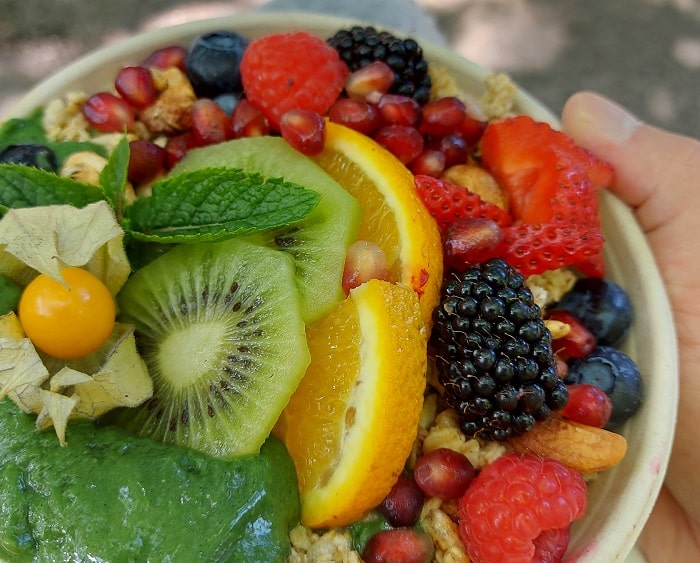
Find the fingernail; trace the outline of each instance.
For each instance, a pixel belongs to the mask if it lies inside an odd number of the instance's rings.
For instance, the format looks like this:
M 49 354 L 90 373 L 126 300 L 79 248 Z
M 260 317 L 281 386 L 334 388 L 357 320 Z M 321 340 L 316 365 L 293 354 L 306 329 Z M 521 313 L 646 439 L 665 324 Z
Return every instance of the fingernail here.
M 598 140 L 605 140 L 611 143 L 619 145 L 627 141 L 641 123 L 640 120 L 620 106 L 601 96 L 589 93 L 579 95 L 575 102 L 569 125 L 582 136 L 588 137 L 592 134 L 597 136 Z

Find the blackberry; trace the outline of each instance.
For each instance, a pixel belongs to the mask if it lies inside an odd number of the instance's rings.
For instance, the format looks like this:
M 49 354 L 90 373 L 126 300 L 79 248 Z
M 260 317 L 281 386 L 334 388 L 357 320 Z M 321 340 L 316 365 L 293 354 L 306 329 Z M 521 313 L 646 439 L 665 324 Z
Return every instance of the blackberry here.
M 548 418 L 551 413 L 564 407 L 568 399 L 567 387 L 557 373 L 550 335 L 541 318 L 540 308 L 534 303 L 531 292 L 524 284 L 525 278 L 501 259 L 494 259 L 460 273 L 452 273 L 443 286 L 441 302 L 435 313 L 432 339 L 438 371 L 438 379 L 443 388 L 443 396 L 447 405 L 458 413 L 462 430 L 468 435 L 494 441 L 502 441 L 527 431 L 538 421 Z
M 385 62 L 394 72 L 395 80 L 389 92 L 411 97 L 422 106 L 430 100 L 431 78 L 428 72 L 428 64 L 423 56 L 422 47 L 412 38 L 400 39 L 385 31 L 380 32 L 371 26 L 355 26 L 349 29 L 341 29 L 327 41 L 339 54 L 342 60 L 346 62 L 351 71 L 355 71 L 377 60 Z

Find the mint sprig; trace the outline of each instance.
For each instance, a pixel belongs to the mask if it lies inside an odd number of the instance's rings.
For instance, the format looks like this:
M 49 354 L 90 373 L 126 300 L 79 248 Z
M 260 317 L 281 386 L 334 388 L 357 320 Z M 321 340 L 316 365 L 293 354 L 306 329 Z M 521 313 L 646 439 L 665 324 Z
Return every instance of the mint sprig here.
M 128 169 L 130 154 L 130 146 L 126 136 L 123 136 L 110 155 L 106 164 L 99 176 L 99 182 L 102 189 L 107 200 L 113 208 L 119 221 L 123 215 L 125 204 L 125 192 L 127 183 Z
M 185 172 L 153 183 L 151 196 L 139 199 L 125 209 L 122 225 L 127 232 L 136 239 L 168 243 L 180 243 L 213 241 L 235 236 L 246 235 L 292 224 L 305 218 L 316 206 L 321 198 L 319 194 L 298 184 L 278 178 L 266 178 L 256 173 L 250 174 L 235 168 L 209 168 Z
M 50 172 L 32 167 L 14 164 L 0 164 L 0 214 L 4 214 L 8 209 L 54 205 L 70 205 L 79 208 L 104 199 L 103 193 L 98 187 L 78 182 L 70 178 L 62 177 Z

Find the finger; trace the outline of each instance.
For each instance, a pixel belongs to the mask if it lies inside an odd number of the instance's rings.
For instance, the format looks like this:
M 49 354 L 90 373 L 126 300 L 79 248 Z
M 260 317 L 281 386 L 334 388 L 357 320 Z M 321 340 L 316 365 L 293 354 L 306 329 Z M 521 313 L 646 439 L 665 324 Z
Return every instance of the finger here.
M 700 199 L 694 187 L 700 174 L 700 141 L 667 132 L 643 123 L 624 109 L 603 97 L 589 92 L 582 92 L 571 97 L 565 105 L 562 116 L 564 130 L 580 144 L 611 164 L 615 170 L 615 182 L 611 189 L 624 201 L 636 210 L 637 217 L 644 230 L 648 232 L 683 216 L 700 213 Z

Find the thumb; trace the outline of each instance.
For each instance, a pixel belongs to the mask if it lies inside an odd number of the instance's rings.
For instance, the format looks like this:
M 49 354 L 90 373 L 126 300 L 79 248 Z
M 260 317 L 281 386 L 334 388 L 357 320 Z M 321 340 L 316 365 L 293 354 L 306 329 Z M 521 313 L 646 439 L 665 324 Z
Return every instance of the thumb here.
M 624 109 L 603 97 L 589 92 L 582 92 L 572 96 L 564 106 L 562 117 L 563 128 L 576 142 L 612 165 L 615 171 L 615 180 L 611 190 L 634 210 L 642 228 L 648 233 L 673 221 L 688 222 L 686 227 L 694 228 L 700 209 L 700 196 L 694 188 L 700 175 L 700 142 L 694 139 L 670 133 L 643 123 Z

